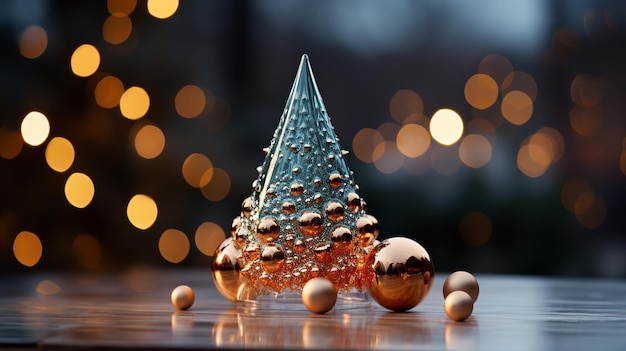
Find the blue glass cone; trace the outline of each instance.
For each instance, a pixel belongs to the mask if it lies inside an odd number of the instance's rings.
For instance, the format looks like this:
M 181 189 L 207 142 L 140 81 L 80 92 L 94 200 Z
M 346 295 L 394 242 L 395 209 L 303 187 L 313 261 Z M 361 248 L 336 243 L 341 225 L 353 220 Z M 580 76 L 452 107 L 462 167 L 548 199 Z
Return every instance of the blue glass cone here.
M 363 283 L 363 266 L 366 254 L 378 234 L 378 221 L 365 212 L 365 204 L 358 194 L 358 188 L 348 167 L 318 89 L 307 55 L 303 55 L 290 93 L 257 178 L 254 183 L 251 196 L 243 201 L 241 214 L 234 222 L 234 243 L 242 252 L 238 260 L 241 267 L 241 280 L 238 299 L 254 299 L 257 295 L 286 290 L 299 291 L 309 279 L 319 276 L 332 280 L 341 292 L 356 288 L 361 290 Z

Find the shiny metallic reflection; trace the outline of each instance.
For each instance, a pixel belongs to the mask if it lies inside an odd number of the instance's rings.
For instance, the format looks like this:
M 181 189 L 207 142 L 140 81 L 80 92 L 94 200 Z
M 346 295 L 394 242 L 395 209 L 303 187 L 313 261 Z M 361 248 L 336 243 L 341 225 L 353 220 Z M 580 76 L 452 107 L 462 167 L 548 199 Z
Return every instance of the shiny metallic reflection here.
M 177 336 L 185 336 L 189 335 L 193 332 L 194 324 L 194 316 L 193 312 L 187 311 L 182 311 L 178 310 L 173 312 L 171 316 L 171 321 L 172 335 Z
M 479 331 L 479 326 L 477 320 L 473 317 L 470 316 L 468 319 L 462 322 L 450 321 L 446 322 L 444 330 L 444 340 L 447 349 L 458 350 L 476 349 L 478 345 L 477 338 Z

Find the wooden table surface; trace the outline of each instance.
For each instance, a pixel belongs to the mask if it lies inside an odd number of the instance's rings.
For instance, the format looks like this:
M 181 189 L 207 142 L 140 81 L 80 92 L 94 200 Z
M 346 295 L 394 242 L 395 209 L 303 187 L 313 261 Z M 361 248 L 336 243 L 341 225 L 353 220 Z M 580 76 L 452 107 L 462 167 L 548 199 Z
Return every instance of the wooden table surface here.
M 447 274 L 436 272 L 434 285 L 426 299 L 414 309 L 400 313 L 387 311 L 374 302 L 368 307 L 350 310 L 334 310 L 324 315 L 315 315 L 307 311 L 267 310 L 245 312 L 221 297 L 214 287 L 209 270 L 156 270 L 148 268 L 135 268 L 124 274 L 107 276 L 59 273 L 44 273 L 0 277 L 0 346 L 5 348 L 104 349 L 258 349 L 263 350 L 292 349 L 466 350 L 626 350 L 626 281 L 492 275 L 477 275 L 482 290 L 471 318 L 463 322 L 455 322 L 448 319 L 443 310 L 442 284 Z M 170 291 L 179 284 L 191 285 L 196 295 L 195 304 L 188 311 L 177 311 L 170 303 Z

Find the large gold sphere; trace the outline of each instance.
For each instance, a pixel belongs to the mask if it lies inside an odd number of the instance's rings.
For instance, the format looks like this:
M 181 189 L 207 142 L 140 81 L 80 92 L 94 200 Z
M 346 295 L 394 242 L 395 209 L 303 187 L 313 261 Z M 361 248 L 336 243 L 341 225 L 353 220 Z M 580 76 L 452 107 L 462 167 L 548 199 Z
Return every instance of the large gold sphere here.
M 213 280 L 218 291 L 226 298 L 232 302 L 236 302 L 240 267 L 237 258 L 241 252 L 241 250 L 236 248 L 232 237 L 227 237 L 220 245 L 213 256 L 211 267 Z
M 427 251 L 418 243 L 411 239 L 402 237 L 392 237 L 381 242 L 372 249 L 366 265 L 369 291 L 373 299 L 382 306 L 388 309 L 396 311 L 403 311 L 411 309 L 421 302 L 430 290 L 434 279 L 434 267 Z

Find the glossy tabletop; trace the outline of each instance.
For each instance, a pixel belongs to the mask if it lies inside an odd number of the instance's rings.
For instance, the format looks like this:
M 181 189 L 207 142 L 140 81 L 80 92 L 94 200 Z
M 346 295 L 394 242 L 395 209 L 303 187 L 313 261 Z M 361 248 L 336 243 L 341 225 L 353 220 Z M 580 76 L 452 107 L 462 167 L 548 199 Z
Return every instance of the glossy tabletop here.
M 481 291 L 472 316 L 464 322 L 455 322 L 448 319 L 443 310 L 442 284 L 447 274 L 436 272 L 434 286 L 424 301 L 409 312 L 390 312 L 372 302 L 368 308 L 334 310 L 324 315 L 316 315 L 302 309 L 245 311 L 221 297 L 213 285 L 209 270 L 155 270 L 147 268 L 137 268 L 120 275 L 96 275 L 52 273 L 0 277 L 0 346 L 5 348 L 104 349 L 273 349 L 432 350 L 626 350 L 626 281 L 616 280 L 490 275 L 477 275 Z M 196 296 L 195 303 L 189 311 L 177 311 L 169 301 L 172 288 L 185 283 L 193 288 Z

